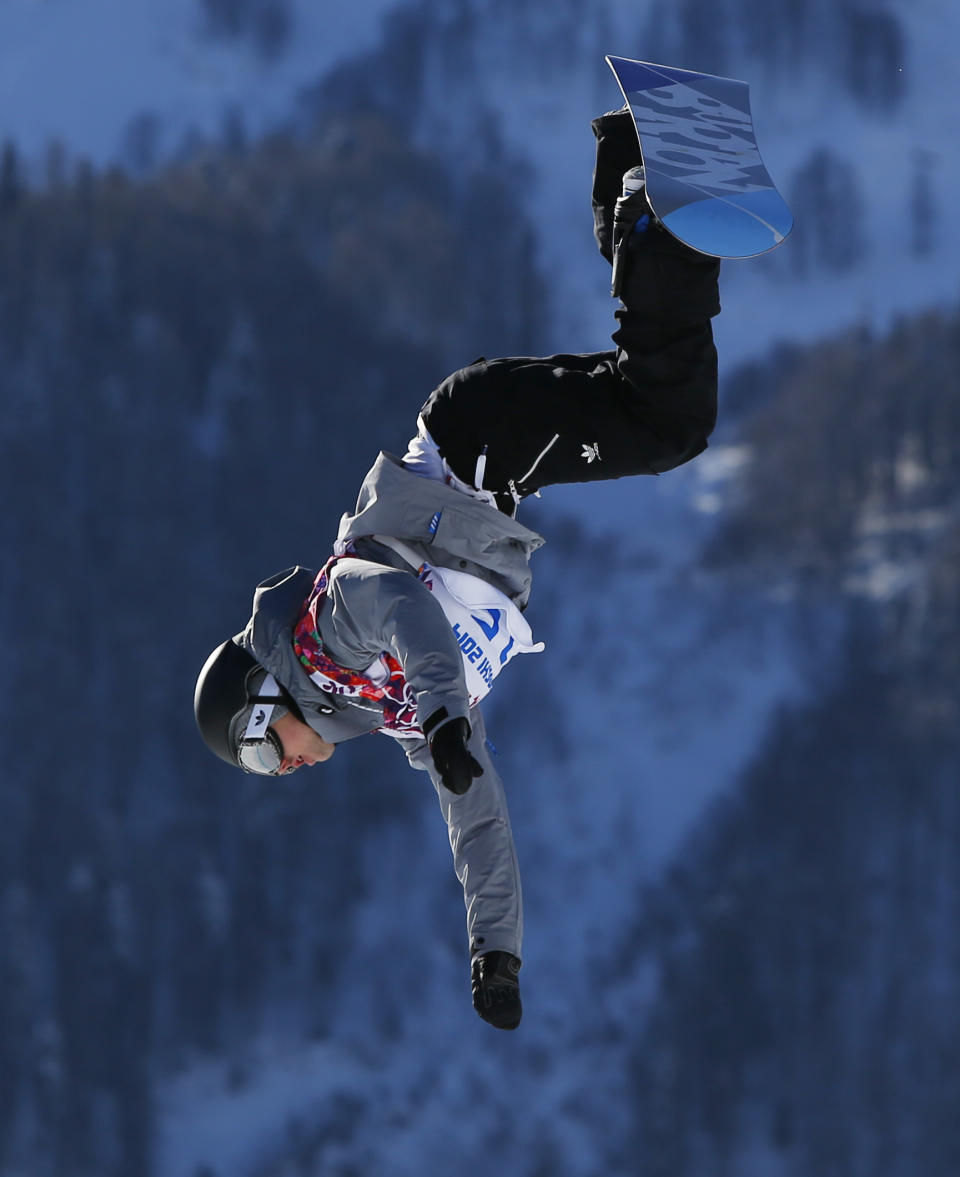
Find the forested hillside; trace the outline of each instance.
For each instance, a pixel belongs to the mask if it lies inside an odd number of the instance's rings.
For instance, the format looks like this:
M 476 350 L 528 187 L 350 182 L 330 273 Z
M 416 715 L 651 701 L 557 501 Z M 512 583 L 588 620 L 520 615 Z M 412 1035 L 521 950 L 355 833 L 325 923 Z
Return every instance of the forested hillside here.
M 331 945 L 349 942 L 351 910 L 363 897 L 360 860 L 342 849 L 374 832 L 382 814 L 402 824 L 405 801 L 370 769 L 381 748 L 362 748 L 326 778 L 350 782 L 350 791 L 288 787 L 260 795 L 208 760 L 192 728 L 192 684 L 208 650 L 244 625 L 256 581 L 294 562 L 318 566 L 378 447 L 401 448 L 414 430 L 417 408 L 452 363 L 470 361 L 479 343 L 493 353 L 536 344 L 540 303 L 521 224 L 501 221 L 506 191 L 495 178 L 468 203 L 454 201 L 443 171 L 382 120 L 340 121 L 315 140 L 209 150 L 140 183 L 119 171 L 55 169 L 42 193 L 27 188 L 8 149 L 0 189 L 0 476 L 6 506 L 0 524 L 5 559 L 0 604 L 9 653 L 2 692 L 9 741 L 0 790 L 0 1012 L 0 1171 L 129 1177 L 150 1173 L 154 1087 L 196 1051 L 237 1050 L 282 1006 L 302 1033 L 323 1033 L 329 1004 L 314 999 L 337 981 Z M 481 299 L 461 281 L 466 268 L 482 274 L 491 296 Z M 493 285 L 509 268 L 512 280 L 494 293 Z
M 307 87 L 283 132 L 252 142 L 240 116 L 167 152 L 151 114 L 131 118 L 119 168 L 96 169 L 54 142 L 39 173 L 11 138 L 0 149 L 0 538 L 0 614 L 8 653 L 0 696 L 6 727 L 0 804 L 0 1177 L 434 1177 L 438 1163 L 468 1177 L 636 1177 L 950 1177 L 959 1170 L 956 1007 L 960 992 L 956 692 L 960 622 L 959 316 L 956 307 L 904 316 L 888 330 L 865 307 L 861 326 L 812 344 L 767 348 L 789 319 L 857 320 L 857 281 L 909 286 L 927 306 L 945 289 L 947 167 L 923 145 L 875 187 L 877 144 L 914 142 L 903 111 L 926 104 L 910 29 L 942 24 L 937 6 L 735 0 L 724 14 L 698 0 L 636 7 L 468 1 L 398 4 L 375 45 Z M 761 358 L 733 372 L 724 348 L 721 426 L 710 450 L 687 469 L 584 500 L 578 519 L 562 518 L 549 491 L 520 517 L 546 534 L 530 616 L 548 651 L 505 682 L 490 710 L 520 849 L 530 926 L 524 952 L 525 1021 L 515 1036 L 494 1035 L 470 1009 L 461 899 L 430 787 L 378 736 L 355 741 L 323 769 L 264 787 L 210 760 L 193 730 L 192 683 L 209 649 L 245 624 L 254 583 L 294 561 L 316 567 L 376 450 L 403 447 L 423 399 L 448 370 L 477 356 L 606 346 L 607 297 L 590 332 L 590 282 L 607 283 L 589 237 L 588 115 L 616 102 L 601 54 L 641 50 L 697 68 L 750 72 L 775 100 L 790 159 L 783 181 L 801 222 L 789 244 L 751 270 L 726 266 L 720 328 Z M 295 50 L 304 7 L 291 0 L 190 0 L 204 44 L 252 54 L 265 71 Z M 721 796 L 671 853 L 663 849 L 669 789 Z M 844 106 L 844 146 L 824 147 L 823 103 Z
M 4 1059 L 0 1114 L 5 1171 L 150 1174 L 161 1090 L 204 1058 L 232 1060 L 229 1081 L 240 1092 L 254 1076 L 248 1045 L 270 1025 L 323 1044 L 357 978 L 343 972 L 372 877 L 351 846 L 389 845 L 416 832 L 420 794 L 385 787 L 382 749 L 361 741 L 318 791 L 305 783 L 254 793 L 206 762 L 190 728 L 189 683 L 208 648 L 244 620 L 251 583 L 290 560 L 316 561 L 372 452 L 364 418 L 387 445 L 402 445 L 420 398 L 467 335 L 499 351 L 537 342 L 535 321 L 520 328 L 508 302 L 469 299 L 433 339 L 463 243 L 441 174 L 395 137 L 387 229 L 368 160 L 330 168 L 329 151 L 349 152 L 349 130 L 296 153 L 282 139 L 232 158 L 200 157 L 142 183 L 118 173 L 74 175 L 43 195 L 9 186 L 0 229 L 2 287 L 4 547 L 23 554 L 2 578 L 5 627 L 34 636 L 18 646 L 3 688 L 12 731 L 2 786 L 3 879 L 0 1026 Z M 960 336 L 956 315 L 905 320 L 888 338 L 849 334 L 810 350 L 783 352 L 729 381 L 725 442 L 745 451 L 701 572 L 734 588 L 748 573 L 795 600 L 798 638 L 822 649 L 819 692 L 782 713 L 737 792 L 710 813 L 662 882 L 636 894 L 636 926 L 592 968 L 609 997 L 586 1015 L 573 1042 L 536 1031 L 515 1064 L 534 1083 L 555 1052 L 606 1051 L 605 1074 L 626 1074 L 633 1115 L 614 1115 L 603 1151 L 614 1172 L 725 1173 L 761 1154 L 768 1174 L 950 1172 L 958 1142 L 948 1127 L 955 1045 L 942 1028 L 959 983 L 949 928 L 956 917 L 954 731 L 957 607 L 954 510 L 959 422 L 948 397 Z M 370 1107 L 352 1095 L 350 1115 L 299 1140 L 305 1173 L 319 1173 L 334 1141 L 366 1139 Z M 392 986 L 367 1033 L 403 1053 L 407 1018 Z M 338 241 L 350 233 L 367 240 L 383 281 L 339 263 Z M 561 1163 L 552 1134 L 514 1172 Z M 554 561 L 576 551 L 584 536 L 558 529 Z M 556 711 L 544 716 L 544 753 L 563 726 Z M 600 1117 L 601 1083 L 579 1114 Z M 382 958 L 370 944 L 357 950 L 369 970 Z M 414 985 L 418 962 L 390 962 Z M 423 250 L 448 252 L 417 272 Z
M 960 416 L 953 396 L 960 353 L 960 314 L 921 315 L 879 340 L 858 332 L 740 373 L 738 440 L 748 455 L 705 563 L 734 586 L 766 580 L 771 595 L 793 600 L 798 644 L 809 649 L 812 692 L 808 702 L 784 708 L 736 792 L 709 812 L 666 879 L 637 897 L 638 918 L 615 965 L 622 977 L 653 976 L 649 1020 L 629 1049 L 638 1117 L 627 1149 L 640 1170 L 654 1174 L 798 1176 L 815 1172 L 867 1177 L 954 1173 L 960 1161 L 960 1140 L 954 1120 L 960 1047 L 951 1011 L 960 991 L 960 962 L 955 933 L 960 911 L 957 691 L 960 606 L 957 505 Z

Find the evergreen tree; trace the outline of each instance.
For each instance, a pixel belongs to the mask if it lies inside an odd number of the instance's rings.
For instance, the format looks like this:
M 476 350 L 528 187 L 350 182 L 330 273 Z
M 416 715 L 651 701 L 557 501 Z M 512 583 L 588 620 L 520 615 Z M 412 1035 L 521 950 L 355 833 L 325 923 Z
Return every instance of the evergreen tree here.
M 294 27 L 294 18 L 290 0 L 260 0 L 253 15 L 253 33 L 255 45 L 263 58 L 270 61 L 280 56 L 288 46 Z
M 0 216 L 6 215 L 12 212 L 20 202 L 23 192 L 23 183 L 19 153 L 15 145 L 11 140 L 7 140 L 0 151 Z
M 54 138 L 47 145 L 45 160 L 45 178 L 47 191 L 54 194 L 64 194 L 68 186 L 68 155 L 67 148 L 61 140 Z
M 791 202 L 798 216 L 790 256 L 796 270 L 803 274 L 814 267 L 841 273 L 852 269 L 867 252 L 863 228 L 863 204 L 859 180 L 852 164 L 828 148 L 821 147 L 815 150 L 795 175 L 791 188 Z
M 159 162 L 162 125 L 160 118 L 153 112 L 143 111 L 130 120 L 122 135 L 120 156 L 126 168 L 135 176 L 143 176 L 155 168 Z
M 938 214 L 934 183 L 935 158 L 932 153 L 919 151 L 914 154 L 910 199 L 911 250 L 914 255 L 922 258 L 927 257 L 933 252 L 938 224 Z
M 905 36 L 902 27 L 894 14 L 888 11 L 872 11 L 857 3 L 844 10 L 847 44 L 847 68 L 845 72 L 854 95 L 870 108 L 882 111 L 891 111 L 904 96 L 904 67 L 907 61 Z
M 252 0 L 200 0 L 200 5 L 210 32 L 216 36 L 235 37 L 244 31 L 251 11 Z

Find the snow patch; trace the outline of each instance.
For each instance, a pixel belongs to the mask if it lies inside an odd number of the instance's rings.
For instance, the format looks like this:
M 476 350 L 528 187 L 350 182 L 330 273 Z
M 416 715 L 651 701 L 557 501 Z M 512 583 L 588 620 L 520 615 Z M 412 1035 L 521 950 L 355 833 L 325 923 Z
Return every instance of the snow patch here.
M 357 1089 L 367 1097 L 372 1079 L 371 1068 L 342 1048 L 325 1043 L 307 1046 L 301 1043 L 285 1045 L 263 1040 L 252 1047 L 244 1061 L 245 1080 L 241 1085 L 231 1078 L 231 1064 L 219 1058 L 193 1064 L 182 1077 L 161 1087 L 158 1099 L 158 1135 L 155 1166 L 156 1177 L 191 1177 L 208 1165 L 215 1171 L 241 1177 L 283 1150 L 291 1121 L 323 1121 L 334 1097 Z

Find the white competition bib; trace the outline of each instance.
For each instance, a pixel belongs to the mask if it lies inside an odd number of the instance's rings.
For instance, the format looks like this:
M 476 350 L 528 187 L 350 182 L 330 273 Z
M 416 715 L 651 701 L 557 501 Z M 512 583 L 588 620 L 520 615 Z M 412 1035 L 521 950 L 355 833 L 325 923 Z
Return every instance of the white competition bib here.
M 543 642 L 534 643 L 531 629 L 518 608 L 506 595 L 474 575 L 446 568 L 437 568 L 424 563 L 418 577 L 435 596 L 450 624 L 461 651 L 471 707 L 485 697 L 502 669 L 518 654 L 541 652 L 545 647 Z

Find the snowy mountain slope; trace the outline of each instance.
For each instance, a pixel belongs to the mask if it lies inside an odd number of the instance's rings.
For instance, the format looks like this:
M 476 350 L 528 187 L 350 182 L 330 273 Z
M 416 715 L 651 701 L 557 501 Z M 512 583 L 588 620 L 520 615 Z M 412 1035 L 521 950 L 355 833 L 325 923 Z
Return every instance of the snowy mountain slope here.
M 504 709 L 491 715 L 490 728 L 507 785 L 524 874 L 527 918 L 524 976 L 530 1015 L 521 1041 L 494 1040 L 469 1007 L 465 961 L 458 944 L 463 919 L 442 826 L 428 786 L 383 751 L 384 771 L 402 774 L 396 786 L 421 796 L 423 818 L 412 828 L 382 829 L 362 846 L 370 894 L 348 942 L 335 945 L 349 973 L 341 989 L 317 990 L 317 1008 L 331 1016 L 330 1036 L 315 1045 L 270 1028 L 231 1057 L 200 1062 L 161 1084 L 155 1177 L 194 1177 L 208 1163 L 216 1174 L 249 1177 L 271 1172 L 270 1157 L 316 1148 L 316 1174 L 350 1161 L 370 1175 L 428 1172 L 440 1139 L 465 1154 L 458 1171 L 479 1176 L 493 1140 L 520 1174 L 550 1139 L 563 1145 L 565 1174 L 595 1172 L 598 1125 L 612 1121 L 615 1140 L 624 1134 L 622 1101 L 600 1095 L 617 1089 L 618 1053 L 594 1044 L 570 1042 L 563 1065 L 543 1074 L 543 1060 L 556 1058 L 557 1042 L 575 1038 L 570 1022 L 579 1007 L 592 1008 L 596 980 L 591 970 L 573 966 L 558 984 L 558 962 L 600 961 L 631 919 L 633 896 L 668 861 L 708 796 L 729 786 L 777 706 L 802 690 L 782 615 L 755 599 L 730 603 L 690 568 L 711 518 L 688 513 L 687 498 L 714 505 L 724 487 L 718 471 L 737 462 L 719 446 L 709 462 L 677 473 L 691 482 L 682 492 L 675 480 L 638 480 L 632 487 L 640 537 L 634 547 L 615 544 L 599 499 L 594 535 L 560 534 L 556 504 L 546 497 L 535 522 L 555 539 L 537 558 L 532 624 L 549 645 L 541 659 L 530 658 Z M 579 705 L 556 708 L 544 734 L 541 708 L 528 702 L 563 658 L 586 679 Z M 575 566 L 603 604 L 593 624 L 585 616 Z M 587 1094 L 578 1090 L 578 1077 L 590 1064 L 600 1070 Z M 404 961 L 410 962 L 420 998 L 410 1003 Z M 624 639 L 637 657 L 623 656 Z
M 956 1044 L 948 1037 L 959 977 L 953 945 L 960 890 L 956 865 L 956 541 L 931 559 L 940 583 L 922 592 L 929 615 L 905 643 L 896 639 L 895 608 L 844 655 L 818 610 L 807 612 L 797 637 L 761 578 L 726 593 L 695 560 L 717 519 L 731 514 L 730 483 L 750 455 L 720 444 L 674 478 L 631 482 L 633 541 L 602 529 L 626 497 L 597 486 L 594 530 L 569 528 L 538 556 L 531 619 L 555 666 L 560 655 L 584 680 L 583 697 L 560 709 L 530 658 L 521 690 L 489 724 L 501 755 L 525 875 L 528 925 L 524 966 L 527 1019 L 516 1037 L 492 1039 L 466 1009 L 464 964 L 437 942 L 415 963 L 419 1001 L 409 1002 L 392 952 L 389 985 L 378 984 L 376 964 L 401 937 L 374 893 L 357 930 L 356 975 L 332 1048 L 262 1049 L 250 1081 L 257 1100 L 227 1091 L 225 1069 L 197 1100 L 197 1076 L 189 1076 L 165 1099 L 164 1148 L 183 1165 L 160 1169 L 157 1177 L 186 1177 L 216 1145 L 215 1125 L 239 1122 L 245 1148 L 229 1138 L 224 1156 L 242 1161 L 236 1177 L 261 1177 L 298 1163 L 312 1177 L 345 1166 L 375 1177 L 434 1172 L 438 1155 L 456 1154 L 458 1172 L 631 1177 L 641 1170 L 749 1176 L 815 1172 L 838 1141 L 852 1153 L 846 1173 L 875 1174 L 875 1141 L 891 1149 L 890 1177 L 953 1171 L 915 1158 L 950 1156 Z M 889 492 L 907 501 L 920 489 L 917 464 L 885 452 L 886 431 L 863 427 L 856 462 L 891 475 Z M 943 502 L 954 503 L 957 431 L 951 401 L 932 392 L 920 419 L 936 432 Z M 423 821 L 423 858 L 403 874 L 398 899 L 437 914 L 430 874 L 442 867 L 437 830 Z M 669 835 L 707 776 L 724 786 L 742 779 L 729 807 L 718 806 L 683 846 Z M 880 359 L 937 351 L 934 335 L 911 341 L 904 332 L 879 346 Z M 405 851 L 398 834 L 366 849 L 391 878 Z M 801 510 L 789 492 L 776 500 L 785 538 Z M 861 394 L 839 379 L 824 398 L 852 409 Z M 302 1127 L 282 1139 L 291 1112 L 318 1130 L 312 1153 Z M 802 672 L 805 656 L 820 664 L 819 693 L 809 690 Z M 583 607 L 583 585 L 605 607 L 594 621 Z M 822 650 L 852 660 L 838 681 Z M 327 1125 L 338 1096 L 343 1109 L 341 1137 Z M 671 796 L 680 803 L 666 821 L 651 809 Z M 553 504 L 545 499 L 535 523 L 549 533 Z M 902 1057 L 939 1060 L 936 1068 L 896 1066 Z M 878 394 L 896 415 L 899 397 L 886 385 Z M 662 847 L 645 835 L 658 820 L 667 835 Z M 536 725 L 524 723 L 537 683 Z M 792 402 L 789 377 L 776 391 Z M 837 486 L 815 477 L 826 498 Z M 889 673 L 906 656 L 907 675 Z
M 41 4 L 10 0 L 0 8 L 0 140 L 11 138 L 36 162 L 51 136 L 102 163 L 118 156 L 132 118 L 155 114 L 157 157 L 173 153 L 192 129 L 216 135 L 228 110 L 240 110 L 254 133 L 290 116 L 299 91 L 317 84 L 337 65 L 338 84 L 373 95 L 411 121 L 423 143 L 442 152 L 465 178 L 483 156 L 481 141 L 492 125 L 515 157 L 530 164 L 517 197 L 535 217 L 542 261 L 557 296 L 551 349 L 602 347 L 609 332 L 605 268 L 593 251 L 588 203 L 592 147 L 588 118 L 619 103 L 619 92 L 602 59 L 605 52 L 648 58 L 656 51 L 680 55 L 685 65 L 749 79 L 764 159 L 797 213 L 795 237 L 767 260 L 727 264 L 724 281 L 725 313 L 717 324 L 725 365 L 762 352 L 779 339 L 810 340 L 843 324 L 866 322 L 882 327 L 896 313 L 953 300 L 958 290 L 949 258 L 960 253 L 960 228 L 948 213 L 959 178 L 953 145 L 960 136 L 958 88 L 950 50 L 960 33 L 958 9 L 940 0 L 863 6 L 861 14 L 893 32 L 888 57 L 864 66 L 868 78 L 855 89 L 856 57 L 837 58 L 846 10 L 812 0 L 793 9 L 805 22 L 792 59 L 784 61 L 783 35 L 757 46 L 734 20 L 707 38 L 697 33 L 692 0 L 666 11 L 653 4 L 502 5 L 496 0 L 461 0 L 440 10 L 414 1 L 364 0 L 356 6 L 292 3 L 292 33 L 281 53 L 266 59 L 249 41 L 210 37 L 200 1 L 54 0 Z M 819 195 L 812 162 L 824 147 L 850 166 L 850 201 Z M 854 264 L 840 267 L 823 225 L 837 222 L 839 238 L 863 238 Z M 910 223 L 923 206 L 934 231 L 932 241 L 918 253 Z M 741 0 L 740 22 L 753 20 L 749 0 Z
M 610 948 L 629 931 L 642 884 L 671 860 L 707 800 L 731 785 L 751 757 L 777 706 L 803 692 L 804 649 L 792 640 L 787 613 L 765 598 L 762 583 L 733 599 L 696 568 L 697 552 L 726 508 L 724 472 L 737 469 L 738 451 L 719 443 L 694 464 L 663 479 L 548 491 L 534 523 L 555 539 L 538 560 L 532 623 L 549 645 L 543 661 L 531 659 L 507 704 L 514 714 L 492 713 L 491 736 L 500 747 L 526 882 L 528 932 L 523 975 L 529 1013 L 520 1036 L 496 1036 L 471 1013 L 461 943 L 462 913 L 434 800 L 426 796 L 422 826 L 378 829 L 363 844 L 366 899 L 346 941 L 332 945 L 346 968 L 339 985 L 318 984 L 310 997 L 333 1024 L 324 1043 L 291 1042 L 272 1023 L 292 1014 L 278 1002 L 265 1009 L 264 1042 L 240 1042 L 241 1061 L 192 1068 L 160 1089 L 156 1177 L 271 1177 L 280 1172 L 363 1172 L 366 1177 L 435 1171 L 437 1155 L 454 1157 L 459 1173 L 635 1174 L 627 1155 L 618 1164 L 604 1149 L 629 1146 L 631 1120 L 656 1119 L 656 1111 L 628 1103 L 629 1042 L 602 1037 L 607 1009 L 616 1002 L 620 1025 L 635 1034 L 648 1007 L 649 977 L 631 972 L 609 990 Z M 555 70 L 523 71 L 514 46 L 565 44 L 574 61 L 639 34 L 626 4 L 613 10 L 621 26 L 599 37 L 601 9 L 579 4 L 527 7 L 516 3 L 479 8 L 481 28 L 457 32 L 460 46 L 477 45 L 479 63 L 500 62 L 483 103 L 501 109 L 500 128 L 518 152 L 534 140 L 533 183 L 522 190 L 536 212 L 542 252 L 557 281 L 556 346 L 602 346 L 611 325 L 604 267 L 593 251 L 586 208 L 591 145 L 585 119 L 604 106 L 611 81 L 600 62 L 589 78 L 572 72 L 561 89 Z M 812 266 L 798 275 L 786 247 L 767 262 L 727 267 L 719 335 L 724 365 L 785 334 L 812 335 L 852 320 L 883 318 L 899 299 L 919 305 L 952 285 L 941 250 L 926 258 L 910 253 L 903 209 L 910 186 L 905 172 L 896 197 L 869 209 L 869 238 L 879 248 L 844 275 Z M 765 156 L 778 177 L 813 152 L 833 109 L 831 88 L 805 84 L 802 111 L 759 70 L 754 98 Z M 208 51 L 236 74 L 236 84 L 186 89 L 170 125 L 203 107 L 215 131 L 221 99 L 257 88 L 284 68 L 235 45 Z M 471 141 L 463 132 L 466 106 L 440 107 L 442 85 L 420 112 L 424 137 L 445 117 L 452 161 L 467 174 Z M 845 97 L 840 103 L 847 141 L 885 142 L 884 122 Z M 907 96 L 890 120 L 901 144 L 908 132 L 905 112 L 937 112 L 929 130 L 953 134 L 952 113 L 918 94 Z M 586 678 L 582 697 L 563 707 L 536 676 L 562 662 Z M 63 22 L 61 39 L 44 42 L 50 55 L 64 51 L 80 8 L 63 2 L 31 8 Z M 943 39 L 954 17 L 944 6 L 927 4 L 922 27 Z M 598 17 L 588 48 L 570 32 L 586 10 Z M 555 536 L 566 509 L 583 520 L 583 535 Z M 776 109 L 790 136 L 769 136 L 765 111 Z M 626 517 L 637 542 L 604 539 Z M 592 621 L 580 598 L 585 583 L 601 602 Z M 513 93 L 523 96 L 532 134 L 516 119 Z M 151 46 L 143 39 L 139 75 L 151 78 Z M 96 1106 L 109 1139 L 110 1105 L 103 1098 Z M 114 96 L 137 89 L 132 69 Z M 612 698 L 597 702 L 599 675 Z M 26 6 L 6 4 L 0 20 Z M 534 713 L 533 731 L 516 721 Z
M 528 505 L 524 518 L 552 538 L 535 560 L 535 589 L 528 619 L 548 647 L 543 655 L 516 663 L 489 711 L 488 728 L 506 788 L 523 872 L 526 918 L 523 977 L 529 1016 L 521 1035 L 495 1039 L 470 1010 L 465 958 L 458 949 L 462 915 L 444 831 L 431 796 L 422 795 L 422 819 L 412 827 L 380 830 L 362 849 L 370 893 L 348 943 L 337 945 L 350 979 L 338 992 L 328 1037 L 318 1044 L 293 1040 L 281 1028 L 245 1045 L 243 1085 L 231 1087 L 229 1060 L 201 1064 L 162 1085 L 156 1177 L 190 1177 L 206 1162 L 234 1177 L 270 1173 L 269 1161 L 294 1149 L 291 1121 L 315 1136 L 315 1174 L 349 1162 L 373 1177 L 432 1172 L 440 1140 L 457 1150 L 459 1171 L 470 1177 L 490 1170 L 491 1150 L 517 1173 L 532 1172 L 546 1149 L 561 1149 L 555 1171 L 592 1177 L 605 1135 L 619 1141 L 628 1130 L 619 1052 L 588 1038 L 605 1009 L 596 974 L 634 917 L 635 897 L 672 859 L 709 801 L 732 787 L 778 708 L 805 695 L 804 660 L 792 641 L 789 612 L 757 593 L 733 598 L 696 571 L 696 558 L 739 456 L 719 445 L 706 461 L 677 472 L 675 479 L 636 479 L 630 486 L 637 538 L 625 540 L 610 530 L 613 486 L 595 486 L 593 528 L 565 523 L 558 498 Z M 396 784 L 413 795 L 430 792 L 424 780 L 407 774 Z M 640 1017 L 644 978 L 637 976 L 631 992 Z M 584 683 L 580 691 L 555 672 L 561 664 Z M 328 1110 L 344 1107 L 338 1136 Z M 583 598 L 587 589 L 597 603 L 592 616 Z M 316 994 L 321 1011 L 331 993 Z
M 717 326 L 726 365 L 762 352 L 779 340 L 811 340 L 840 326 L 863 321 L 882 328 L 897 313 L 954 300 L 958 283 L 947 260 L 960 254 L 960 230 L 949 212 L 958 180 L 956 155 L 950 147 L 960 136 L 958 86 L 942 47 L 960 36 L 959 12 L 937 2 L 898 9 L 903 39 L 902 58 L 874 63 L 876 77 L 868 94 L 854 84 L 854 60 L 834 60 L 840 10 L 812 2 L 801 6 L 809 24 L 791 62 L 779 62 L 750 46 L 738 25 L 718 28 L 714 46 L 690 32 L 679 38 L 656 24 L 654 5 L 580 5 L 534 12 L 520 4 L 507 11 L 490 0 L 474 0 L 468 36 L 432 23 L 425 36 L 420 97 L 414 121 L 423 140 L 469 166 L 471 144 L 481 139 L 485 107 L 495 111 L 496 124 L 510 150 L 532 166 L 533 178 L 521 196 L 539 228 L 541 257 L 556 292 L 555 343 L 559 351 L 582 339 L 584 349 L 602 345 L 609 329 L 605 266 L 596 256 L 590 232 L 589 189 L 593 142 L 587 123 L 595 113 L 620 105 L 620 93 L 602 58 L 607 51 L 648 59 L 657 49 L 683 57 L 673 63 L 750 80 L 754 118 L 764 159 L 798 217 L 794 237 L 767 259 L 726 264 L 723 289 L 726 312 Z M 935 238 L 927 252 L 916 252 L 910 224 L 921 184 Z M 825 149 L 844 182 L 840 187 L 815 171 Z M 845 262 L 840 246 L 859 237 L 857 255 Z M 888 9 L 879 2 L 862 10 L 882 21 Z
M 361 52 L 376 40 L 381 16 L 391 0 L 358 0 L 350 5 L 293 0 L 290 39 L 280 57 L 265 58 L 250 41 L 217 38 L 209 34 L 201 0 L 6 0 L 0 7 L 0 142 L 13 139 L 29 159 L 39 162 L 50 139 L 62 140 L 71 155 L 84 155 L 100 166 L 117 158 L 129 121 L 145 112 L 160 119 L 159 153 L 165 156 L 176 150 L 190 131 L 218 135 L 227 110 L 241 109 L 251 133 L 259 133 L 288 115 L 293 94 L 340 58 Z

